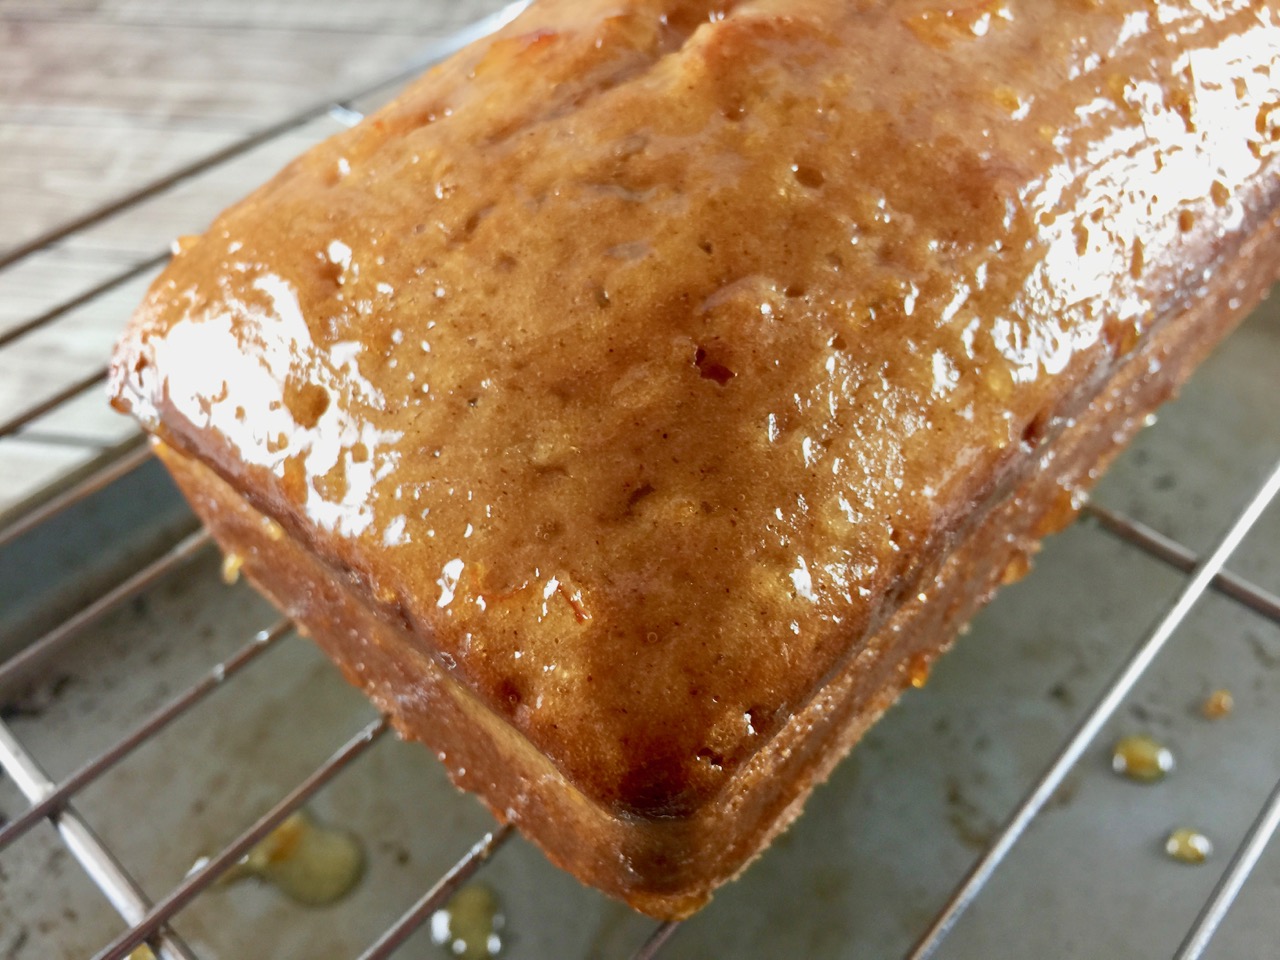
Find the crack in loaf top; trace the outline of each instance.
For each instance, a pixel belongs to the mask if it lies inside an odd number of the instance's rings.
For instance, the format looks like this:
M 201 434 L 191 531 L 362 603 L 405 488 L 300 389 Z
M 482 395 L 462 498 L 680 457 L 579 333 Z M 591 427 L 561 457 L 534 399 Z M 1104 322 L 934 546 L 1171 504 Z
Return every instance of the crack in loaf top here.
M 1018 447 L 1161 318 L 1151 304 L 1176 302 L 1174 264 L 1206 244 L 1225 257 L 1246 206 L 1225 190 L 1272 161 L 1273 138 L 1259 106 L 1278 98 L 1265 47 L 1277 45 L 1275 3 L 1005 0 L 949 8 L 936 2 L 552 2 L 427 74 L 391 105 L 308 153 L 182 248 L 145 303 L 116 356 L 115 395 L 169 442 L 210 465 L 329 562 L 360 577 L 373 601 L 410 619 L 423 647 L 522 732 L 596 802 L 640 814 L 679 814 L 713 793 L 880 624 L 958 524 L 1010 471 Z

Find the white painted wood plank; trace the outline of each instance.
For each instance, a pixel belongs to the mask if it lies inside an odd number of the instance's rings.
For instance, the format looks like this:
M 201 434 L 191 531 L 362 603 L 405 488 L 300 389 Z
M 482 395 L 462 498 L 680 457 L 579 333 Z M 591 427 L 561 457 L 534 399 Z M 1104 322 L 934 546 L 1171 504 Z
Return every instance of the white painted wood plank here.
M 63 244 L 67 250 L 103 256 L 109 254 L 139 260 L 167 249 L 174 238 L 186 234 L 201 233 L 216 215 L 264 182 L 304 150 L 344 128 L 326 116 L 243 154 L 163 193 L 141 202 L 109 220 L 79 232 Z
M 0 21 L 0 110 L 43 111 L 53 123 L 65 109 L 83 118 L 85 109 L 100 111 L 100 127 L 117 118 L 140 117 L 149 119 L 196 118 L 247 125 L 267 123 L 314 99 L 349 88 L 386 72 L 424 46 L 427 34 L 417 31 L 362 35 L 357 42 L 340 32 L 224 30 L 177 26 L 144 27 L 100 22 Z
M 258 29 L 339 30 L 345 32 L 426 31 L 456 28 L 504 6 L 502 0 L 364 0 L 358 3 L 341 0 L 223 0 L 219 2 L 175 3 L 171 0 L 0 0 L 0 18 L 42 19 L 88 17 L 109 18 L 115 22 L 143 24 L 184 24 L 214 27 L 253 27 Z
M 36 420 L 21 432 L 20 437 L 27 442 L 44 442 L 95 447 L 114 446 L 137 434 L 139 430 L 136 421 L 115 411 L 108 403 L 105 387 L 94 387 L 50 414 Z
M 0 376 L 0 419 L 7 419 L 53 396 L 70 384 L 103 367 L 125 321 L 144 293 L 146 284 L 139 279 L 92 303 L 68 314 L 58 322 L 31 333 L 0 350 L 3 372 Z
M 0 439 L 0 513 L 27 499 L 37 492 L 89 462 L 101 453 L 99 449 L 34 443 L 18 438 Z
M 119 253 L 90 250 L 71 250 L 59 246 L 37 253 L 6 270 L 0 272 L 0 335 L 56 306 L 66 302 L 116 275 L 130 263 L 122 260 Z M 0 369 L 4 369 L 3 348 L 0 348 Z
M 0 207 L 4 211 L 0 250 L 35 236 L 322 99 L 342 97 L 407 62 L 430 41 L 424 34 L 364 35 L 356 41 L 342 34 L 214 30 L 186 27 L 142 28 L 113 25 L 12 22 L 0 20 Z
M 5 249 L 139 186 L 158 173 L 177 168 L 225 145 L 235 138 L 235 132 L 132 130 L 126 134 L 105 132 L 96 139 L 80 128 L 8 123 L 0 124 L 0 205 L 4 212 L 0 249 Z

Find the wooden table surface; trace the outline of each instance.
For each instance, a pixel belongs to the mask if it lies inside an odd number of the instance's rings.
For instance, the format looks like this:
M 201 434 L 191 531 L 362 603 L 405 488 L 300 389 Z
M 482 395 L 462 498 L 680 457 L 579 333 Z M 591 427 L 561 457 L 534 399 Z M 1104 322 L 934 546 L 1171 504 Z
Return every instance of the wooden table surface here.
M 173 3 L 169 0 L 0 0 L 0 261 L 95 211 L 317 103 L 347 100 L 352 92 L 395 73 L 443 37 L 503 6 L 502 0 L 230 0 Z M 200 231 L 218 211 L 258 184 L 304 148 L 341 128 L 338 120 L 324 114 L 245 153 L 0 267 L 0 424 L 101 369 L 116 336 L 156 270 L 151 269 L 30 332 L 3 342 L 17 327 L 162 254 L 175 236 Z M 0 517 L 137 436 L 133 424 L 107 408 L 101 386 L 97 385 L 0 441 Z

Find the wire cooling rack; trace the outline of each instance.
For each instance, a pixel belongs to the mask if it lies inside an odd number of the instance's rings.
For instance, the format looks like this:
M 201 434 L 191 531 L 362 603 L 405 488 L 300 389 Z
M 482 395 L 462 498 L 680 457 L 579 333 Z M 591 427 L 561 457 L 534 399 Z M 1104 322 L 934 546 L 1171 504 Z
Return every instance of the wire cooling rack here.
M 0 720 L 0 764 L 30 804 L 0 829 L 0 854 L 34 827 L 47 821 L 128 927 L 95 955 L 94 960 L 118 960 L 146 943 L 163 957 L 190 960 L 198 955 L 169 926 L 176 916 L 288 817 L 349 768 L 390 730 L 384 717 L 359 728 L 322 763 L 232 841 L 204 860 L 161 898 L 153 902 L 75 807 L 81 793 L 290 633 L 293 625 L 282 619 L 247 638 L 238 650 L 209 668 L 201 679 L 137 722 L 132 731 L 55 783 L 7 724 Z M 1053 797 L 1178 628 L 1208 591 L 1215 591 L 1272 622 L 1280 625 L 1280 598 L 1226 568 L 1227 561 L 1280 489 L 1280 464 L 1273 468 L 1214 546 L 1202 555 L 1134 519 L 1094 504 L 1085 507 L 1098 526 L 1186 576 L 1175 598 L 1146 633 L 963 878 L 907 954 L 913 960 L 932 957 L 962 914 L 979 898 L 994 873 Z M 359 121 L 361 114 L 352 104 L 391 89 L 447 53 L 515 16 L 523 2 L 479 22 L 429 51 L 420 60 L 338 100 L 319 103 L 0 255 L 0 271 L 115 216 L 326 114 L 344 125 Z M 70 640 L 199 555 L 211 542 L 206 531 L 190 534 L 0 664 L 0 686 L 38 670 Z M 1180 960 L 1199 958 L 1224 920 L 1280 822 L 1280 786 L 1276 784 L 1173 956 Z M 0 530 L 0 551 L 110 487 L 125 481 L 151 459 L 140 438 L 123 444 L 83 476 L 13 515 Z M 389 957 L 511 837 L 510 827 L 501 826 L 486 833 L 360 955 L 361 960 Z M 160 266 L 168 255 L 158 252 L 0 334 L 1 350 Z M 0 439 L 20 434 L 28 425 L 99 387 L 106 375 L 103 368 L 60 387 L 51 397 L 12 413 L 0 426 Z M 677 931 L 678 924 L 658 924 L 632 955 L 639 960 L 655 956 Z

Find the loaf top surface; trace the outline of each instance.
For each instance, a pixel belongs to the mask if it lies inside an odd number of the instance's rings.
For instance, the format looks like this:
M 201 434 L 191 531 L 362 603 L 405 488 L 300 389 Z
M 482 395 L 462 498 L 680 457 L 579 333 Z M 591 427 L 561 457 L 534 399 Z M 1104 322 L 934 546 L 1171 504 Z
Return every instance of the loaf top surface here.
M 927 592 L 935 563 L 1010 477 L 1034 468 L 1037 444 L 1070 417 L 1151 327 L 1182 308 L 1276 199 L 1280 24 L 1277 0 L 991 0 L 987 2 L 544 0 L 503 31 L 431 71 L 386 108 L 306 154 L 180 249 L 137 313 L 114 358 L 112 395 L 169 444 L 213 467 L 260 510 L 365 589 L 372 604 L 410 623 L 418 644 L 549 757 L 591 800 L 628 815 L 681 815 L 707 800 L 850 657 L 875 656 L 879 628 L 907 593 Z

